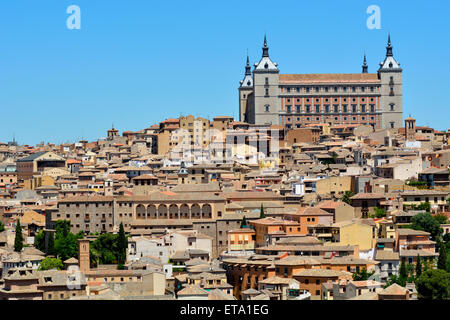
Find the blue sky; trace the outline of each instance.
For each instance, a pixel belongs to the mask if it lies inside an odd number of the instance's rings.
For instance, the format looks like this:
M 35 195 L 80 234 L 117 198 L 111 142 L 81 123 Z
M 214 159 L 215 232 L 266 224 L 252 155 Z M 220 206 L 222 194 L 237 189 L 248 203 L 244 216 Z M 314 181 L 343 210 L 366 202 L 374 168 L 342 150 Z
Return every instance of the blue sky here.
M 272 59 L 277 62 L 282 73 L 360 73 L 363 54 L 366 50 L 370 73 L 375 71 L 384 57 L 387 33 L 391 32 L 394 55 L 403 67 L 404 118 L 410 114 L 418 120 L 418 124 L 431 126 L 441 130 L 449 129 L 450 39 L 449 1 L 381 1 L 377 0 L 269 1 L 215 1 L 158 1 L 140 0 L 118 1 L 86 0 L 1 1 L 0 8 L 0 142 L 10 141 L 14 133 L 19 143 L 35 144 L 42 141 L 58 143 L 103 137 L 112 124 L 121 131 L 142 129 L 167 118 L 190 114 L 212 118 L 217 115 L 232 115 L 238 118 L 238 101 L 237 88 L 243 76 L 247 48 L 252 64 L 260 59 L 264 33 L 266 31 Z M 66 28 L 67 7 L 73 3 L 81 8 L 81 30 L 70 30 Z M 381 30 L 369 30 L 366 25 L 368 5 L 378 5 L 381 10 Z

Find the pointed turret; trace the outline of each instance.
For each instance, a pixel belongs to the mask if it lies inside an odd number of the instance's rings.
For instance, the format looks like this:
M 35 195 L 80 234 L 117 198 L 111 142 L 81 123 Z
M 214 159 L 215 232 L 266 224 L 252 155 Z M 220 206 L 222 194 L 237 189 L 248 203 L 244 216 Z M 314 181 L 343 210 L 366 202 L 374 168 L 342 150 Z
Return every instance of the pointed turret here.
M 268 47 L 266 35 L 264 37 L 264 43 L 262 49 L 262 57 L 259 63 L 255 63 L 255 70 L 277 71 L 278 71 L 278 67 L 277 69 L 278 64 L 273 62 L 270 58 L 269 55 L 269 47 Z
M 380 63 L 380 67 L 379 71 L 382 70 L 393 70 L 391 69 L 401 70 L 400 65 L 401 64 L 397 62 L 393 56 L 393 48 L 391 42 L 390 33 L 388 36 L 388 42 L 386 48 L 386 56 L 384 61 Z
M 251 70 L 251 65 L 250 65 L 248 53 L 247 52 L 247 57 L 245 69 L 245 74 L 244 79 L 240 81 L 240 87 L 252 87 L 253 85 L 253 80 Z
M 368 67 L 366 58 L 366 54 L 364 52 L 364 61 L 362 67 L 362 73 L 368 73 Z
M 265 36 L 264 34 L 264 40 L 263 49 L 262 47 L 263 52 L 262 57 L 269 57 L 269 53 L 268 52 L 269 48 L 267 44 L 266 34 Z
M 388 43 L 386 49 L 387 51 L 386 56 L 393 56 L 393 50 L 392 50 L 393 48 L 391 44 L 390 33 L 388 36 Z
M 245 70 L 245 75 L 251 75 L 251 67 L 249 61 L 249 57 L 247 53 L 246 69 L 245 67 L 246 72 Z

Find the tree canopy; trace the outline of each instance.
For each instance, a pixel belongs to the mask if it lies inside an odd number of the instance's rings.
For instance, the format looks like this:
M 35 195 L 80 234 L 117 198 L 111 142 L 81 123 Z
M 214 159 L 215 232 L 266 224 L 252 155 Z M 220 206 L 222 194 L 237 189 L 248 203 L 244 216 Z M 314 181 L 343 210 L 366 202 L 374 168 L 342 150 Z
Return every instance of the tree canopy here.
M 15 232 L 14 251 L 19 252 L 21 252 L 23 248 L 23 237 L 21 225 L 19 220 L 17 220 Z
M 83 239 L 83 232 L 81 231 L 76 235 L 70 232 L 70 222 L 63 220 L 57 220 L 55 228 L 56 230 L 54 242 L 54 254 L 63 261 L 72 257 L 78 257 L 78 239 Z M 49 246 L 50 249 L 50 243 Z
M 415 215 L 411 220 L 411 227 L 416 230 L 420 230 L 428 232 L 431 234 L 432 239 L 436 239 L 441 234 L 442 230 L 438 221 L 437 222 L 430 213 L 422 213 Z
M 0 232 L 1 232 L 5 231 L 5 227 L 3 223 L 0 221 Z
M 264 207 L 263 209 L 263 204 L 261 202 L 260 214 L 260 218 L 262 218 L 260 219 L 265 218 Z
M 422 273 L 422 274 L 416 281 L 416 286 L 418 293 L 419 299 L 436 300 L 445 300 L 450 298 L 450 274 L 444 270 L 438 269 L 434 269 L 432 270 L 428 270 Z
M 353 276 L 352 276 L 354 281 L 364 281 L 369 279 L 375 272 L 367 272 L 367 271 L 364 267 L 362 270 L 353 274 Z
M 348 204 L 351 204 L 351 199 L 349 199 L 355 195 L 352 191 L 345 191 L 342 197 L 341 196 L 341 201 L 342 201 Z
M 64 267 L 62 262 L 59 258 L 55 258 L 45 257 L 41 262 L 38 270 L 49 270 L 53 269 L 62 270 Z

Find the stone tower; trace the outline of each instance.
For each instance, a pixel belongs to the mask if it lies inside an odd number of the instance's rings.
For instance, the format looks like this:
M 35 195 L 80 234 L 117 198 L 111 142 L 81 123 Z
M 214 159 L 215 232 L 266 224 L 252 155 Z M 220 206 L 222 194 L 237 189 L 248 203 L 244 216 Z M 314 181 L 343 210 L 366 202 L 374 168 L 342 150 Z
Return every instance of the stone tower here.
M 88 239 L 80 239 L 78 240 L 79 244 L 79 258 L 78 256 L 79 263 L 79 267 L 81 272 L 84 273 L 88 272 L 90 269 L 90 253 L 89 248 L 90 250 L 90 244 Z
M 248 122 L 248 118 L 249 106 L 252 102 L 253 85 L 253 81 L 249 59 L 248 54 L 246 63 L 244 79 L 240 81 L 239 92 L 239 121 Z
M 390 34 L 388 37 L 388 43 L 386 49 L 386 56 L 384 62 L 380 62 L 380 67 L 378 71 L 378 75 L 381 81 L 381 91 L 380 104 L 382 111 L 382 128 L 388 129 L 393 128 L 398 128 L 402 127 L 403 110 L 402 101 L 402 69 L 397 61 L 393 58 L 393 48 L 391 44 Z
M 415 124 L 416 120 L 413 118 L 409 117 L 405 119 L 405 141 L 416 141 L 415 134 L 416 136 L 416 128 Z
M 265 35 L 262 50 L 262 57 L 259 63 L 256 63 L 253 72 L 254 87 L 253 92 L 254 98 L 253 109 L 248 119 L 250 123 L 259 124 L 266 124 L 279 125 L 279 119 L 280 105 L 279 96 L 279 73 L 278 64 L 272 61 L 269 56 L 269 49 Z
M 114 192 L 113 185 L 113 180 L 109 178 L 105 180 L 104 189 L 104 195 L 107 196 L 113 196 Z

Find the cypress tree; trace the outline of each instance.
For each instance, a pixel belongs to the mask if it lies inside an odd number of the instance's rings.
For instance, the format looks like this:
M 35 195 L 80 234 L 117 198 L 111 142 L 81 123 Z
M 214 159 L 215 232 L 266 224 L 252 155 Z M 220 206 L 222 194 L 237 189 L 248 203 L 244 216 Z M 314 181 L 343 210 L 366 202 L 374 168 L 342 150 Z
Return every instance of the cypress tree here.
M 399 273 L 399 280 L 401 284 L 401 286 L 404 286 L 408 277 L 408 273 L 405 261 L 403 259 L 401 262 Z
M 437 264 L 437 268 L 443 270 L 447 270 L 447 261 L 446 250 L 445 245 L 441 245 L 439 251 L 439 255 Z
M 246 217 L 244 216 L 241 222 L 240 228 L 243 228 L 247 226 L 247 224 Z
M 417 279 L 422 273 L 422 262 L 419 254 L 417 257 L 417 259 L 415 273 L 415 278 Z
M 263 209 L 263 204 L 261 204 L 260 215 L 261 220 L 263 218 L 265 218 L 264 207 Z
M 21 252 L 23 247 L 23 238 L 22 231 L 19 220 L 17 220 L 16 228 L 15 231 L 15 235 L 14 250 L 17 252 Z
M 54 237 L 53 232 L 49 232 L 48 238 L 48 242 L 47 255 L 55 255 L 54 244 Z
M 117 247 L 118 249 L 118 261 L 119 265 L 121 265 L 125 264 L 126 260 L 126 255 L 127 245 L 128 245 L 124 230 L 123 223 L 120 223 L 119 231 L 117 239 L 118 243 Z

